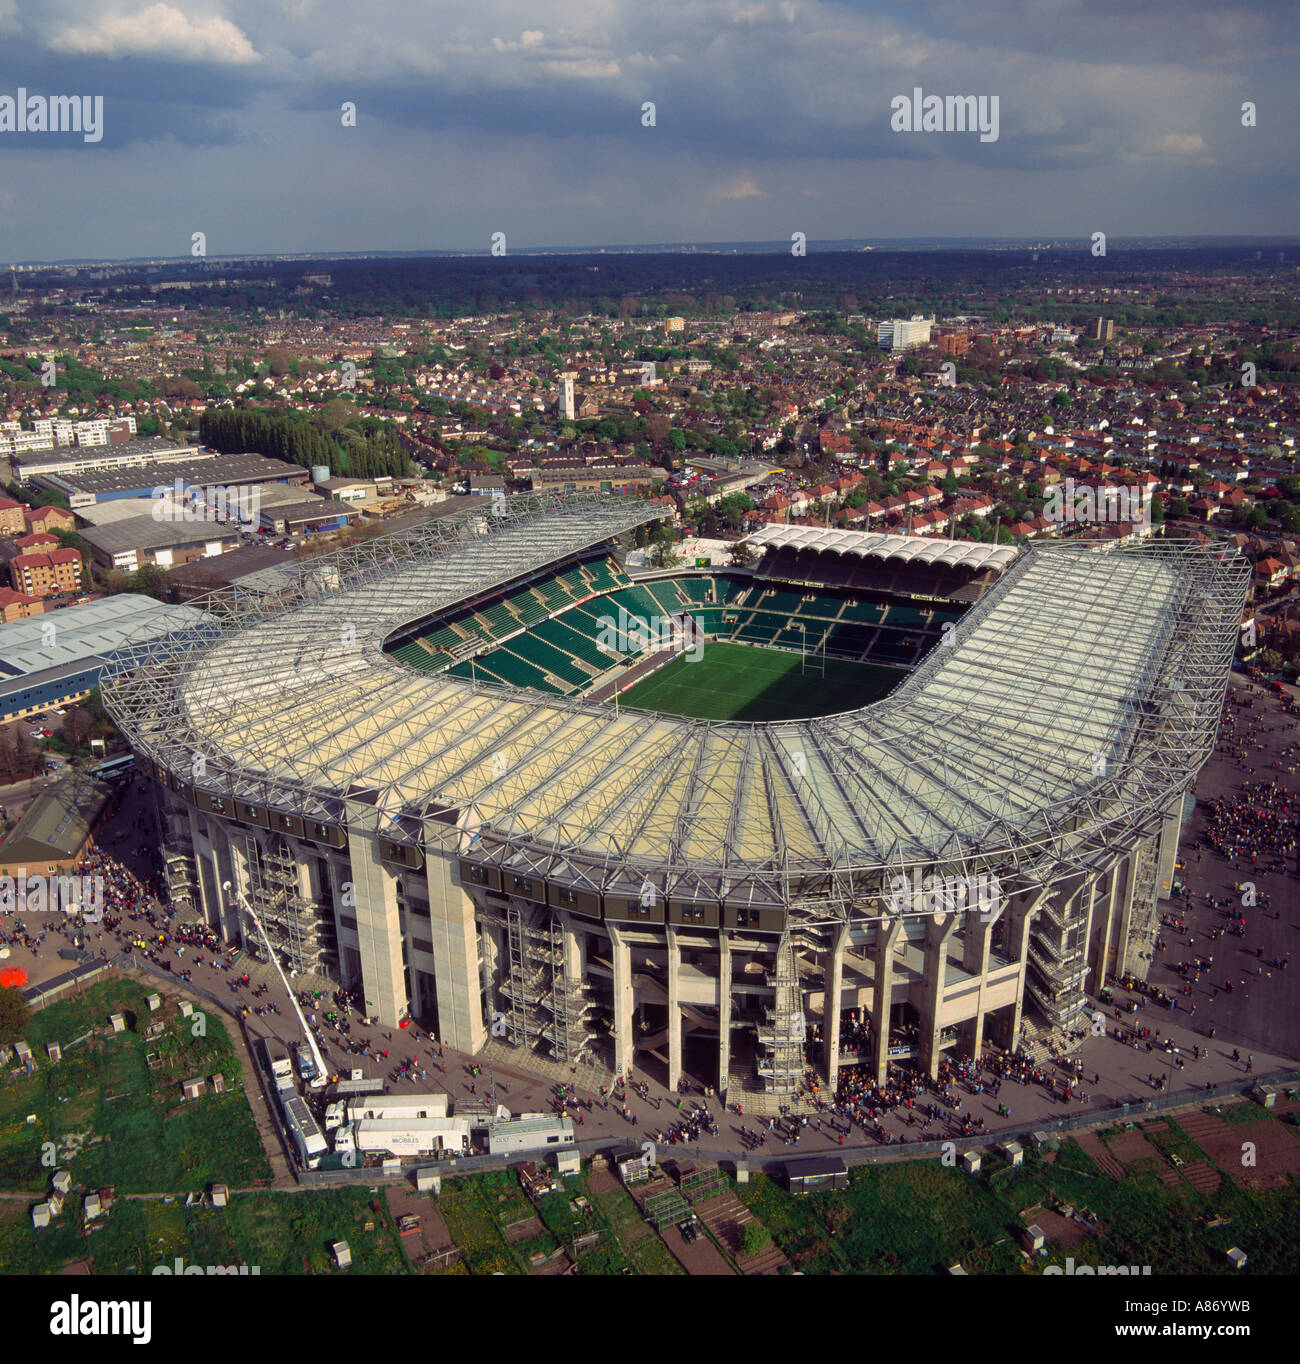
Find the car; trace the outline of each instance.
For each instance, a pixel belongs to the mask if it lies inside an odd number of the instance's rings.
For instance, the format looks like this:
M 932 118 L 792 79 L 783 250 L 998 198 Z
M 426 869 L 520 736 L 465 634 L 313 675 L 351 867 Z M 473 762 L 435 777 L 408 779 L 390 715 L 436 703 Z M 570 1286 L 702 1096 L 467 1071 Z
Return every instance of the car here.
M 48 739 L 53 737 L 54 731 L 47 729 L 42 729 L 40 732 L 42 738 Z
M 30 738 L 39 739 L 43 737 L 43 732 L 39 729 L 34 729 L 29 731 Z

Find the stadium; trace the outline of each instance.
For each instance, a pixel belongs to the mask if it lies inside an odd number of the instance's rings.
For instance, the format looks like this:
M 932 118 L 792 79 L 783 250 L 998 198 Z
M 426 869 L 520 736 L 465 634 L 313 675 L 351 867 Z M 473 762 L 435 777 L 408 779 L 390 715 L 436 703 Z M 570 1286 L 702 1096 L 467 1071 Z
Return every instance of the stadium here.
M 810 1064 L 834 1087 L 840 1068 L 908 1060 L 933 1076 L 945 1055 L 1021 1045 L 1078 1023 L 1108 977 L 1144 973 L 1161 895 L 1169 892 L 1188 789 L 1214 746 L 1250 569 L 1233 551 L 1173 541 L 1007 546 L 775 525 L 750 537 L 750 565 L 627 569 L 631 533 L 663 512 L 633 498 L 593 493 L 515 498 L 305 563 L 293 585 L 263 597 L 213 595 L 200 622 L 104 682 L 104 702 L 157 788 L 171 901 L 255 953 L 227 880 L 249 898 L 288 965 L 359 988 L 366 1011 L 390 1026 L 418 1017 L 449 1047 L 474 1054 L 494 1035 L 547 1057 L 675 1082 L 686 1073 L 721 1090 L 791 1093 Z

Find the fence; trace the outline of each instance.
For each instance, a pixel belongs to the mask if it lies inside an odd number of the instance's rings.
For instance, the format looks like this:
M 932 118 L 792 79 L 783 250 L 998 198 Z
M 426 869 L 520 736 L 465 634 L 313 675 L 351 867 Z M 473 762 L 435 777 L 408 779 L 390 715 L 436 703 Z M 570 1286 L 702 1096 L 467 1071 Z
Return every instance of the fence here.
M 117 963 L 117 959 L 107 961 L 100 959 L 80 966 L 39 986 L 24 988 L 23 994 L 32 1010 L 39 1010 L 54 1002 L 68 991 L 90 983 L 105 973 Z

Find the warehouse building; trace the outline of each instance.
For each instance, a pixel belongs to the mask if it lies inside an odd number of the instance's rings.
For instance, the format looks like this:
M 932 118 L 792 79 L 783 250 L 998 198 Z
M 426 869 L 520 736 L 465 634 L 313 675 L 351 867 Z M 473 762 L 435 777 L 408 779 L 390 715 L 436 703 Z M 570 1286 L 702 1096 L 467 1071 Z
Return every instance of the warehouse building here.
M 148 437 L 117 443 L 92 446 L 62 447 L 49 446 L 20 453 L 14 459 L 20 482 L 25 483 L 46 476 L 56 476 L 141 467 L 152 464 L 168 464 L 214 457 L 217 453 L 164 437 Z
M 30 475 L 33 484 L 63 494 L 74 511 L 94 503 L 121 498 L 151 498 L 156 488 L 175 489 L 178 480 L 184 489 L 234 488 L 270 483 L 308 484 L 310 472 L 298 465 L 254 454 L 211 455 L 202 460 Z
M 203 628 L 207 617 L 191 608 L 164 605 L 145 595 L 124 594 L 66 608 L 36 618 L 16 620 L 0 626 L 0 721 L 20 718 L 86 697 L 98 684 L 105 669 L 134 657 L 137 652 L 181 631 L 190 639 L 194 630 Z

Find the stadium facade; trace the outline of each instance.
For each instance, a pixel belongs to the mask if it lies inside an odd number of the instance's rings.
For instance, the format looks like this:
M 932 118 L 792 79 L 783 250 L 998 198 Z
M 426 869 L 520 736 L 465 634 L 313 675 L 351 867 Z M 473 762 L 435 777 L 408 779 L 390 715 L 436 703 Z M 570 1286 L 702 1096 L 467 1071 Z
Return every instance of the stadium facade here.
M 942 1058 L 1080 1025 L 1107 977 L 1141 974 L 1174 869 L 1185 797 L 1214 744 L 1248 581 L 1248 566 L 1230 551 L 1164 540 L 1137 546 L 1039 545 L 1018 551 L 909 537 L 772 527 L 753 539 L 762 556 L 752 569 L 676 569 L 632 583 L 620 565 L 630 531 L 661 514 L 634 499 L 596 495 L 518 498 L 315 561 L 275 599 L 209 599 L 203 624 L 105 684 L 105 702 L 157 786 L 172 901 L 256 952 L 226 881 L 244 892 L 291 965 L 360 987 L 367 1011 L 393 1026 L 409 1015 L 428 1020 L 446 1046 L 476 1053 L 492 1034 L 556 1058 L 730 1085 L 790 1093 L 811 1059 L 834 1084 L 841 1067 L 910 1058 L 932 1075 Z M 886 698 L 858 710 L 783 723 L 710 722 L 622 708 L 612 699 L 629 664 L 593 643 L 612 601 L 681 606 L 709 636 L 748 628 L 768 647 L 795 647 L 893 663 L 903 680 Z M 947 905 L 926 887 L 995 886 L 979 905 Z

